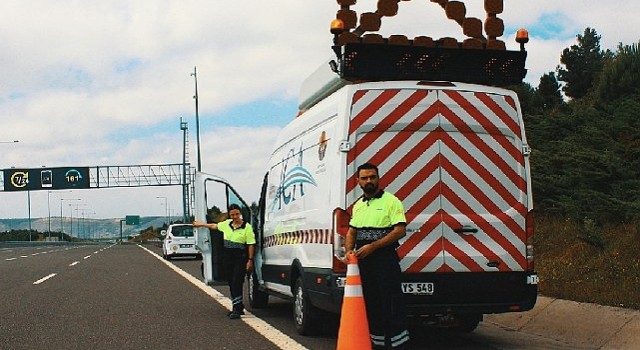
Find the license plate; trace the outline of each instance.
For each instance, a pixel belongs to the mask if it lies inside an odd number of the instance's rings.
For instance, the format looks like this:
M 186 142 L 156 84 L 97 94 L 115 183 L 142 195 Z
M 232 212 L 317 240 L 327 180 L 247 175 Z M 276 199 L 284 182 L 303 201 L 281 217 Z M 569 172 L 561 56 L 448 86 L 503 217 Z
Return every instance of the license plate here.
M 412 282 L 410 283 L 402 283 L 402 289 L 404 294 L 421 295 L 434 295 L 434 283 L 428 282 Z
M 190 248 L 193 246 L 190 244 L 180 244 L 180 248 Z

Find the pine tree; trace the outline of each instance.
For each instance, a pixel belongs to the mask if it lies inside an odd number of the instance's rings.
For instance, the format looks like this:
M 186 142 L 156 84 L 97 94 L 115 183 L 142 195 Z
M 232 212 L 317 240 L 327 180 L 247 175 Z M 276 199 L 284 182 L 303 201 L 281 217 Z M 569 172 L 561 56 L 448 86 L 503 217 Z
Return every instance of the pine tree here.
M 628 46 L 619 45 L 615 56 L 606 61 L 599 84 L 598 91 L 598 96 L 601 101 L 611 101 L 624 96 L 636 95 L 640 95 L 640 41 L 638 43 Z
M 560 85 L 556 77 L 554 72 L 550 72 L 543 75 L 540 79 L 539 85 L 536 92 L 538 96 L 542 109 L 545 110 L 552 109 L 561 106 L 564 102 L 562 94 Z
M 561 63 L 565 68 L 558 66 L 558 80 L 565 82 L 563 90 L 567 96 L 575 99 L 583 97 L 591 90 L 604 65 L 605 54 L 600 47 L 600 38 L 595 29 L 587 27 L 582 35 L 577 35 L 577 44 L 563 50 L 561 57 Z

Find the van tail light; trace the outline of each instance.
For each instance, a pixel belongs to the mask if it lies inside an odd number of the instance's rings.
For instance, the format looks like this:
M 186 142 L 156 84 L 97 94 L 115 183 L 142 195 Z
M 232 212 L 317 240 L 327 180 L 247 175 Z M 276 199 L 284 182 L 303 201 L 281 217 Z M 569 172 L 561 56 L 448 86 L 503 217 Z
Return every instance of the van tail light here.
M 333 212 L 333 268 L 333 273 L 346 273 L 347 267 L 343 260 L 345 256 L 345 245 L 346 237 L 349 227 L 350 216 L 347 211 L 341 208 L 336 208 Z
M 529 211 L 526 216 L 525 220 L 526 230 L 526 253 L 527 271 L 533 272 L 535 267 L 534 260 L 534 245 L 533 241 L 534 233 L 534 215 L 533 211 Z

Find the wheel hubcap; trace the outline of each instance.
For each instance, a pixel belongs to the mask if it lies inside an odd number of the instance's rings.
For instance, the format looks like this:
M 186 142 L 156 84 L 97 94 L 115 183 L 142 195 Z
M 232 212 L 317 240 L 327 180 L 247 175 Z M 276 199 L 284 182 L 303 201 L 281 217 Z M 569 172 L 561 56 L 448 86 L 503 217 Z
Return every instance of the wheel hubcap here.
M 303 311 L 303 293 L 302 288 L 298 288 L 296 291 L 296 296 L 295 300 L 294 305 L 295 320 L 298 325 L 302 325 L 303 320 L 304 316 Z

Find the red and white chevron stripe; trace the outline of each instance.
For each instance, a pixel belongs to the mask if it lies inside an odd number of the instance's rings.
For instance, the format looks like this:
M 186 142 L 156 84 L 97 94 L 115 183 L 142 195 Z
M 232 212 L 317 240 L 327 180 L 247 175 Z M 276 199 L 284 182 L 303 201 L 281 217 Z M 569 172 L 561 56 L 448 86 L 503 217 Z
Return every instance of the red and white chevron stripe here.
M 525 223 L 527 192 L 525 165 L 522 148 L 524 138 L 514 100 L 508 96 L 487 93 L 450 90 L 405 89 L 373 89 L 357 91 L 353 97 L 349 140 L 355 145 L 347 155 L 349 169 L 354 174 L 347 180 L 347 201 L 352 204 L 361 194 L 355 175 L 356 166 L 369 161 L 379 166 L 381 177 L 381 186 L 401 199 L 407 212 L 408 233 L 398 250 L 403 268 L 406 272 L 447 271 L 521 271 L 526 267 L 525 254 Z M 453 231 L 463 225 L 478 229 L 475 234 L 461 234 Z

